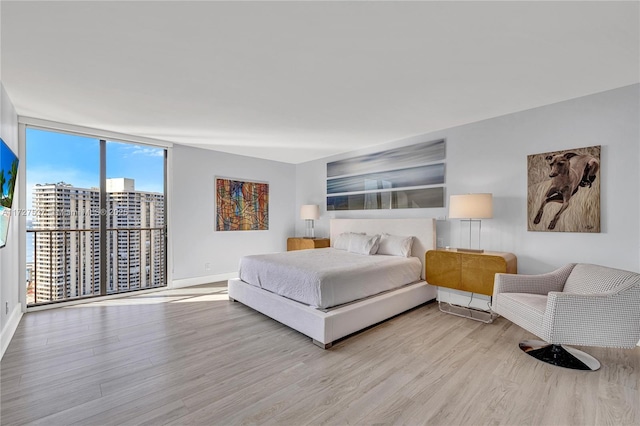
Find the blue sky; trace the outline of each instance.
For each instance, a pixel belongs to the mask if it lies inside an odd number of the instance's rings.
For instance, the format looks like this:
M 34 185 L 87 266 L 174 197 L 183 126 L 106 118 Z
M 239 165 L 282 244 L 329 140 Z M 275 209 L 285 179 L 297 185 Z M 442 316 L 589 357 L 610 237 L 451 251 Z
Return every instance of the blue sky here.
M 27 208 L 31 208 L 33 188 L 37 183 L 55 183 L 63 181 L 77 187 L 89 188 L 99 186 L 99 143 L 98 139 L 28 128 L 27 133 L 26 156 Z M 164 189 L 164 149 L 117 142 L 107 142 L 107 178 L 117 178 L 122 177 L 135 179 L 135 190 L 163 193 Z

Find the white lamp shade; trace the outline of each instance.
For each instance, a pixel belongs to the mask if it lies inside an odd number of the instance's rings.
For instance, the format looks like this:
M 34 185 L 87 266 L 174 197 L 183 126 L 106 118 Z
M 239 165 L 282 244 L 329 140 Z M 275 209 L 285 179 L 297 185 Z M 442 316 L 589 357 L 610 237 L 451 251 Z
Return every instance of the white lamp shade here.
M 451 195 L 449 201 L 449 218 L 456 219 L 483 219 L 492 218 L 493 214 L 492 199 L 492 194 L 488 193 L 480 193 L 478 194 Z
M 320 215 L 319 205 L 304 205 L 301 207 L 300 214 L 300 218 L 303 219 L 307 220 L 308 219 L 315 220 L 319 219 Z

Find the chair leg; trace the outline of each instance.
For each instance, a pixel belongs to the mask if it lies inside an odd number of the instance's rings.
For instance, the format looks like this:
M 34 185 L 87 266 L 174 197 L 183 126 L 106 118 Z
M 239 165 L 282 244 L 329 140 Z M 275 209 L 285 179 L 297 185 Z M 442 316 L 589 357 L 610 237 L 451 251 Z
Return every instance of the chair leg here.
M 543 341 L 531 340 L 525 340 L 519 344 L 520 349 L 529 355 L 543 362 L 557 366 L 571 369 L 595 371 L 599 369 L 600 365 L 599 361 L 590 355 L 582 351 L 570 347 L 548 343 Z

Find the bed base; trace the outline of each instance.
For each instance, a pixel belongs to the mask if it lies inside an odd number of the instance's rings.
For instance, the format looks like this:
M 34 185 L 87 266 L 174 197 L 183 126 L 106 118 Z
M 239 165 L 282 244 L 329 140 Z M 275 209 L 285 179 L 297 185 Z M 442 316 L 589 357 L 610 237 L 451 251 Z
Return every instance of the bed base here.
M 333 343 L 329 343 L 325 344 L 314 339 L 312 339 L 313 344 L 321 348 L 322 349 L 328 349 L 332 347 Z
M 423 281 L 405 286 L 397 290 L 389 292 L 325 312 L 277 295 L 246 283 L 240 279 L 236 278 L 228 280 L 228 292 L 230 300 L 240 302 L 267 316 L 292 328 L 311 338 L 314 344 L 324 349 L 329 349 L 334 341 L 392 317 L 436 298 L 437 288 Z

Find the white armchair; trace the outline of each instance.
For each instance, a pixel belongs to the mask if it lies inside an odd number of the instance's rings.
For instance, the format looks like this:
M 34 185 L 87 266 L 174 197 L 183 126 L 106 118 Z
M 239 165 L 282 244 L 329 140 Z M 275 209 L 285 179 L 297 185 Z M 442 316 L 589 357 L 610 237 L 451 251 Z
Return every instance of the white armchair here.
M 595 358 L 579 350 L 561 345 L 573 345 L 630 348 L 634 348 L 640 340 L 640 274 L 591 264 L 569 264 L 550 273 L 538 275 L 524 275 L 496 274 L 492 304 L 493 311 L 541 338 L 544 342 L 529 340 L 520 343 L 520 349 L 542 361 L 563 367 L 586 370 L 597 370 L 601 365 Z

